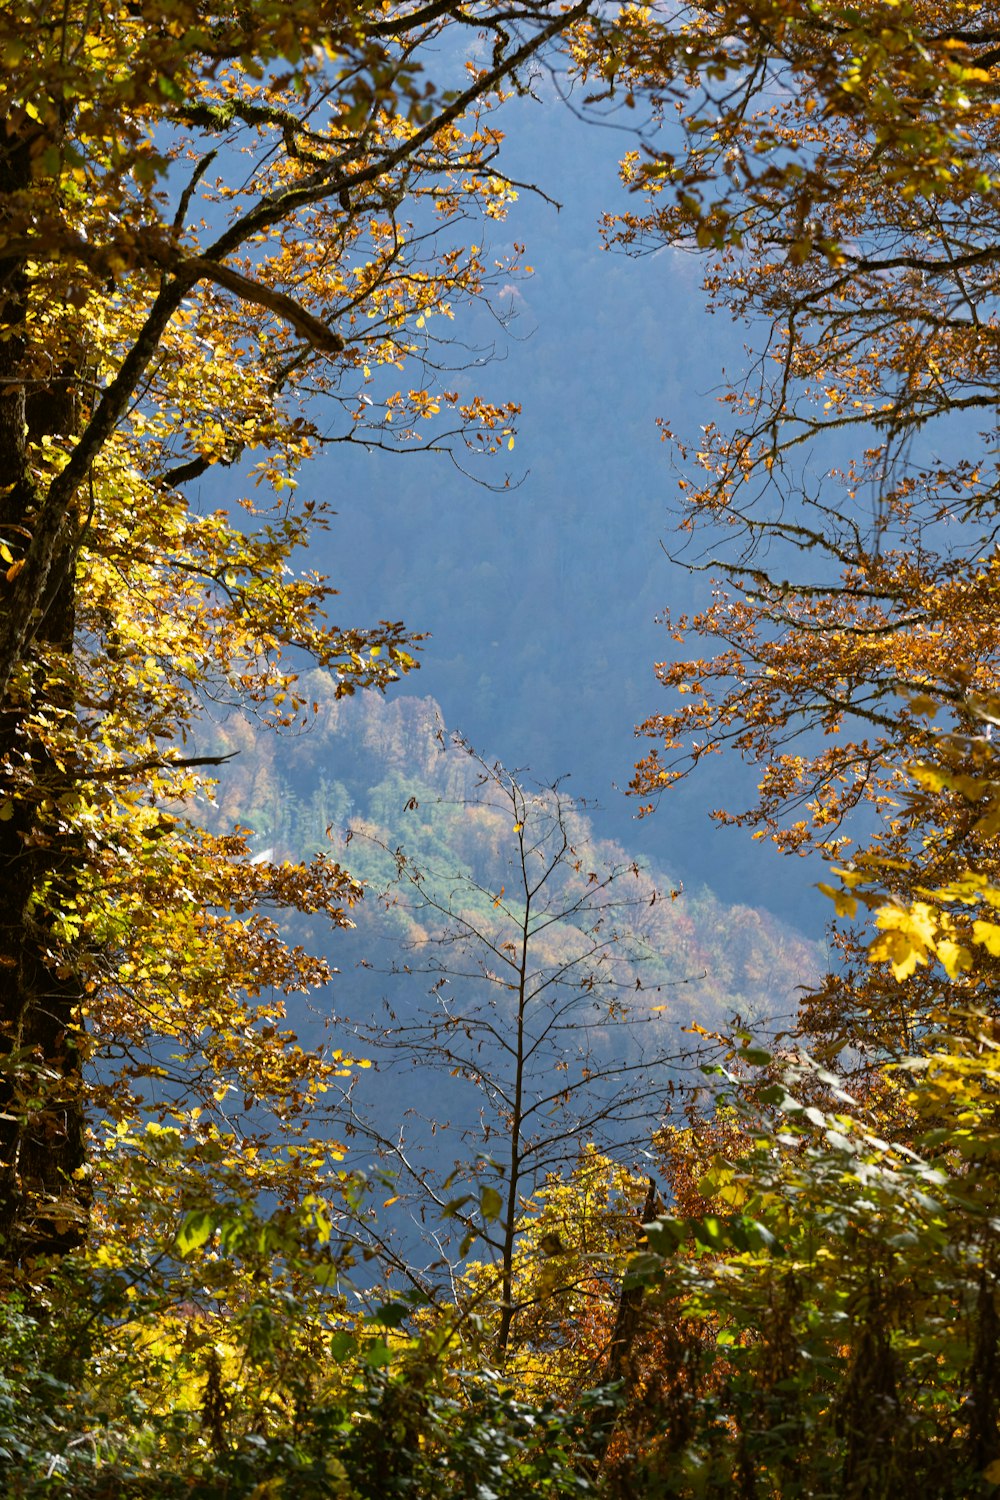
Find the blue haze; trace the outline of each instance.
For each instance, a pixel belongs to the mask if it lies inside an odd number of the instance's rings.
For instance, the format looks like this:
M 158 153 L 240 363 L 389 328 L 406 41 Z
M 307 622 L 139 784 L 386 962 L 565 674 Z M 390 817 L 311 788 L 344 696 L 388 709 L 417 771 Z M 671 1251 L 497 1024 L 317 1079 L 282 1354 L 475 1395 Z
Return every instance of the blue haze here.
M 431 633 L 419 672 L 396 691 L 434 695 L 450 727 L 461 729 L 481 750 L 548 781 L 570 772 L 573 792 L 601 802 L 600 832 L 664 863 L 689 883 L 707 882 L 724 900 L 766 906 L 816 936 L 827 918 L 827 904 L 812 888 L 819 872 L 709 821 L 713 806 L 750 803 L 758 773 L 727 757 L 704 764 L 695 778 L 665 796 L 655 816 L 636 822 L 636 803 L 622 794 L 644 742 L 634 740 L 634 724 L 668 704 L 652 668 L 672 647 L 655 618 L 664 605 L 677 612 L 708 603 L 711 580 L 671 563 L 660 544 L 672 545 L 668 506 L 677 493 L 656 417 L 691 437 L 720 411 L 715 398 L 725 371 L 735 375 L 746 366 L 747 329 L 705 311 L 697 257 L 669 249 L 636 260 L 602 249 L 598 229 L 601 213 L 626 201 L 617 178 L 617 156 L 633 142 L 628 134 L 580 122 L 562 104 L 525 100 L 505 111 L 507 171 L 562 202 L 560 210 L 525 192 L 504 224 L 493 225 L 495 251 L 522 241 L 536 273 L 513 290 L 509 334 L 483 315 L 458 321 L 455 332 L 483 351 L 496 341 L 498 357 L 460 376 L 463 389 L 523 403 L 516 449 L 473 470 L 495 485 L 509 472 L 513 488 L 499 495 L 479 487 L 441 456 L 394 457 L 336 446 L 302 480 L 339 512 L 310 562 L 329 573 L 342 592 L 337 616 L 347 623 L 390 617 Z

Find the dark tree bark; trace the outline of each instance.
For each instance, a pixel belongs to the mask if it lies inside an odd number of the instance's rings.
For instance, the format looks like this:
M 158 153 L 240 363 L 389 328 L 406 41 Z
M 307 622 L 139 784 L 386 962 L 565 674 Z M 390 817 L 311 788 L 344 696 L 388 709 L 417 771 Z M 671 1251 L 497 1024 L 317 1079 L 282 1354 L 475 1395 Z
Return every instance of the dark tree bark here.
M 83 1178 L 84 1132 L 78 1045 L 80 986 L 70 967 L 58 962 L 45 908 L 69 894 L 73 879 L 72 850 L 64 846 L 44 811 L 68 785 L 68 771 L 58 768 L 30 726 L 29 714 L 47 710 L 71 715 L 75 710 L 71 671 L 48 670 L 55 655 L 70 663 L 74 632 L 74 581 L 72 561 L 65 547 L 51 571 L 47 590 L 31 624 L 31 645 L 0 713 L 0 1185 L 0 1257 L 9 1264 L 68 1251 L 81 1242 L 87 1223 L 88 1192 Z M 0 619 L 30 535 L 38 498 L 29 463 L 30 447 L 45 437 L 69 436 L 80 427 L 76 368 L 64 362 L 41 383 L 27 333 L 29 278 L 23 260 L 0 259 L 0 540 L 14 557 L 14 566 L 0 565 Z M 0 148 L 0 226 L 32 183 L 32 163 L 39 137 L 22 132 L 7 136 Z M 51 892 L 45 904 L 35 898 L 44 885 Z
M 624 1278 L 620 1291 L 615 1323 L 610 1342 L 606 1378 L 613 1382 L 621 1380 L 632 1383 L 631 1359 L 636 1337 L 640 1326 L 644 1288 L 640 1285 L 629 1285 Z M 636 1229 L 637 1249 L 643 1248 L 647 1244 L 645 1232 L 642 1226 L 652 1221 L 657 1211 L 657 1191 L 655 1178 L 649 1177 L 646 1197 Z

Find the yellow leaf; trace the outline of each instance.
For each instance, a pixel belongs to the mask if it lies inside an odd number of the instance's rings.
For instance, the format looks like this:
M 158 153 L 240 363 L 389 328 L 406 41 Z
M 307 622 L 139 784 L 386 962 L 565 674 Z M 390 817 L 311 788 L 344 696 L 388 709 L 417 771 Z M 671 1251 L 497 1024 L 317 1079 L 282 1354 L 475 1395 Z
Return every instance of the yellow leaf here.
M 848 892 L 823 882 L 819 882 L 816 887 L 820 892 L 834 901 L 837 916 L 851 919 L 855 917 L 858 905 L 857 898 Z
M 891 964 L 894 976 L 898 980 L 909 978 L 915 971 L 918 965 L 927 963 L 926 949 L 918 943 L 914 943 L 906 933 L 898 931 L 887 931 L 872 943 L 869 949 L 869 956 L 874 961 L 887 961 Z
M 841 881 L 847 887 L 852 888 L 861 883 L 868 877 L 861 871 L 842 868 L 834 866 L 832 871 Z
M 876 911 L 876 925 L 886 931 L 896 930 L 908 936 L 921 948 L 926 948 L 933 942 L 937 929 L 937 917 L 933 908 L 927 903 L 918 901 L 907 907 L 892 905 L 884 905 Z
M 966 971 L 972 967 L 972 958 L 969 950 L 950 939 L 944 939 L 937 944 L 937 955 L 951 980 L 956 978 L 959 972 Z
M 951 779 L 949 775 L 938 768 L 919 762 L 911 765 L 911 773 L 918 784 L 931 791 L 940 791 L 951 784 Z
M 987 949 L 989 953 L 995 956 L 1000 956 L 1000 925 L 983 920 L 977 920 L 973 926 L 973 933 L 974 941 Z
M 910 711 L 916 715 L 931 717 L 935 717 L 941 704 L 927 694 L 919 694 L 909 700 Z
M 991 804 L 988 810 L 975 823 L 972 830 L 974 834 L 984 838 L 992 838 L 1000 834 L 1000 801 Z

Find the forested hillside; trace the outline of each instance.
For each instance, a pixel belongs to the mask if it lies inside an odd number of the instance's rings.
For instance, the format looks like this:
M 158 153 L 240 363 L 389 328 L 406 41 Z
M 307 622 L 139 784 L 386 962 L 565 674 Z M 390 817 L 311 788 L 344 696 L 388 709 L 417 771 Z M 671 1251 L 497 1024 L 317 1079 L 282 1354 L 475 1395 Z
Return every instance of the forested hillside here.
M 677 5 L 179 0 L 0 0 L 0 1490 L 16 1499 L 515 1500 L 530 1496 L 634 1500 L 987 1500 L 1000 1487 L 1000 1152 L 997 418 L 1000 9 L 932 0 L 678 0 Z M 601 188 L 603 209 L 585 248 L 516 228 L 521 200 Z M 502 378 L 518 309 L 551 320 L 535 374 L 537 428 Z M 828 904 L 830 941 L 822 951 L 775 918 L 790 898 Z M 583 794 L 628 782 L 633 810 L 609 827 L 560 774 L 581 769 Z M 432 478 L 446 464 L 466 478 L 488 524 L 462 525 Z M 399 688 L 435 650 L 443 640 L 443 707 Z M 657 587 L 646 547 L 669 561 L 658 649 L 644 635 Z M 530 433 L 543 486 L 517 511 L 521 443 Z M 648 416 L 661 464 L 629 460 Z M 608 254 L 607 294 L 575 272 Z M 452 738 L 465 699 L 483 745 Z M 737 343 L 705 333 L 713 314 L 739 327 Z M 580 146 L 548 149 L 566 118 Z M 581 452 L 566 464 L 562 412 Z M 622 307 L 644 326 L 623 339 Z
M 322 852 L 344 861 L 366 890 L 352 913 L 354 931 L 331 933 L 323 920 L 302 918 L 284 929 L 308 950 L 325 956 L 336 973 L 304 1004 L 289 1000 L 286 1017 L 300 1040 L 315 1048 L 348 1037 L 367 1064 L 344 1083 L 349 1103 L 332 1132 L 350 1122 L 350 1163 L 392 1183 L 391 1204 L 378 1212 L 378 1238 L 405 1246 L 411 1277 L 423 1263 L 427 1204 L 414 1206 L 434 1178 L 466 1179 L 476 1159 L 493 1157 L 516 1112 L 501 1098 L 505 1045 L 518 1035 L 517 973 L 503 973 L 504 950 L 520 958 L 522 820 L 550 858 L 558 855 L 553 817 L 569 838 L 565 858 L 556 858 L 525 952 L 538 994 L 520 1021 L 543 1050 L 525 1062 L 521 1093 L 546 1100 L 554 1071 L 564 1074 L 545 1111 L 556 1110 L 568 1144 L 541 1143 L 542 1170 L 529 1164 L 532 1193 L 555 1166 L 573 1167 L 581 1141 L 600 1146 L 641 1176 L 652 1136 L 678 1110 L 698 1067 L 699 1037 L 746 1025 L 763 1039 L 791 1026 L 802 994 L 820 984 L 824 951 L 761 909 L 722 904 L 709 889 L 684 891 L 668 872 L 640 864 L 629 851 L 596 836 L 587 810 L 561 789 L 535 785 L 527 771 L 512 773 L 450 734 L 432 698 L 336 698 L 333 678 L 316 671 L 300 682 L 312 697 L 309 731 L 300 738 L 262 735 L 244 718 L 220 728 L 213 745 L 228 760 L 208 826 L 252 828 L 251 846 L 272 861 L 299 860 Z M 460 1244 L 469 1226 L 433 1226 L 435 1257 Z M 467 1044 L 462 1053 L 442 1016 L 442 1004 L 461 1017 Z M 481 1165 L 472 1175 L 477 1194 L 491 1175 Z M 516 815 L 509 796 L 523 796 L 526 812 Z M 495 1190 L 503 1188 L 509 1174 L 500 1167 Z M 558 1012 L 558 1027 L 547 1037 L 544 1028 Z
M 211 823 L 219 829 L 239 824 L 253 831 L 252 847 L 276 859 L 299 860 L 324 850 L 340 859 L 369 887 L 364 902 L 352 913 L 359 930 L 348 943 L 340 933 L 331 941 L 315 927 L 307 939 L 342 969 L 362 958 L 379 970 L 404 961 L 402 942 L 413 939 L 412 920 L 378 900 L 395 873 L 389 851 L 402 849 L 442 887 L 464 881 L 495 893 L 509 881 L 510 819 L 484 801 L 481 764 L 455 743 L 434 700 L 416 697 L 335 699 L 335 682 L 318 671 L 300 683 L 317 707 L 305 734 L 294 738 L 256 733 L 251 723 L 239 720 L 219 730 L 215 743 L 220 754 L 237 754 L 224 773 Z M 661 985 L 670 1023 L 695 1021 L 717 1028 L 737 1014 L 766 1029 L 786 1023 L 795 1011 L 798 991 L 819 981 L 824 953 L 767 912 L 749 905 L 725 906 L 706 888 L 679 891 L 675 875 L 646 864 L 634 878 L 643 896 L 641 935 L 646 956 L 641 982 L 650 988 Z M 631 851 L 597 838 L 584 806 L 574 813 L 573 841 L 583 859 L 595 867 L 628 866 L 635 860 Z M 341 975 L 323 998 L 336 1013 L 355 1015 L 362 974 Z M 622 955 L 640 926 L 622 929 Z M 623 975 L 623 986 L 632 988 L 639 971 Z M 528 769 L 519 776 L 526 788 L 534 785 Z

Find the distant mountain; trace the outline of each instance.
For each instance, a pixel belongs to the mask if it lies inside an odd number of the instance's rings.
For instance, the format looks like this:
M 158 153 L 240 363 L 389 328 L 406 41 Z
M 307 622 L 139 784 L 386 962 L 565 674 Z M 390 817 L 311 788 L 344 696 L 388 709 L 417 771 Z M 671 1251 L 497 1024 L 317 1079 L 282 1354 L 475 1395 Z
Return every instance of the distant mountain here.
M 310 673 L 302 684 L 318 708 L 307 730 L 293 737 L 259 731 L 241 719 L 218 730 L 223 750 L 239 752 L 220 781 L 216 818 L 220 826 L 241 823 L 254 831 L 255 846 L 277 858 L 300 858 L 322 848 L 330 851 L 377 892 L 392 876 L 392 863 L 370 838 L 391 849 L 401 847 L 440 880 L 495 889 L 508 885 L 509 827 L 480 807 L 477 817 L 469 815 L 480 797 L 480 769 L 470 756 L 454 746 L 433 698 L 360 696 L 338 700 L 328 673 Z M 668 899 L 676 883 L 669 871 L 641 862 L 643 887 L 665 896 L 644 912 L 641 932 L 630 933 L 645 955 L 642 984 L 663 986 L 664 1023 L 695 1021 L 714 1030 L 736 1013 L 758 1026 L 794 1010 L 796 989 L 813 984 L 822 972 L 824 949 L 765 911 L 750 904 L 724 904 L 705 885 Z M 385 977 L 383 972 L 404 963 L 400 944 L 413 936 L 411 919 L 371 898 L 359 909 L 357 934 L 327 936 L 315 925 L 295 937 L 327 950 L 342 974 L 326 999 L 339 1016 L 358 1017 L 379 987 L 395 1005 L 406 976 Z M 633 863 L 633 853 L 617 844 L 596 838 L 585 808 L 574 813 L 573 841 L 594 870 Z M 344 842 L 349 828 L 367 836 Z M 622 980 L 632 986 L 633 969 Z
M 370 1183 L 353 1229 L 368 1245 L 360 1279 L 393 1262 L 409 1266 L 462 1260 L 468 1221 L 452 1214 L 448 1203 L 501 1203 L 509 1180 L 515 1108 L 521 1112 L 519 1202 L 525 1202 L 591 1144 L 634 1172 L 648 1173 L 650 1137 L 693 1088 L 705 1089 L 698 1051 L 737 1014 L 759 1038 L 794 1012 L 796 988 L 816 984 L 824 951 L 764 910 L 722 902 L 708 888 L 678 891 L 670 872 L 645 864 L 620 845 L 596 836 L 589 812 L 553 789 L 537 788 L 516 813 L 488 757 L 476 757 L 449 735 L 433 698 L 360 696 L 338 701 L 330 675 L 314 671 L 300 683 L 317 706 L 308 730 L 294 737 L 262 732 L 236 719 L 219 730 L 219 750 L 239 752 L 225 767 L 213 816 L 218 827 L 249 826 L 260 855 L 279 862 L 327 850 L 368 886 L 353 931 L 331 931 L 316 919 L 293 918 L 284 936 L 327 958 L 335 973 L 324 993 L 288 997 L 288 1022 L 306 1046 L 336 1048 L 365 1063 L 319 1103 L 344 1168 Z M 519 968 L 525 927 L 531 959 Z

